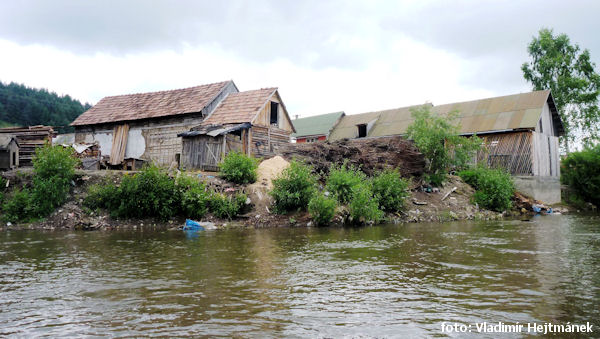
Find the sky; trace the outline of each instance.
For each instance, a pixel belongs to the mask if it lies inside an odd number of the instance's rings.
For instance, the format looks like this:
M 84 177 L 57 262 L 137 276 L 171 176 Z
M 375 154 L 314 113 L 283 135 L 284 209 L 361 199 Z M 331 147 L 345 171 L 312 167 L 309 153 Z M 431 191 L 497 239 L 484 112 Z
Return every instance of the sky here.
M 559 1 L 547 0 L 515 1 L 364 1 L 210 0 L 180 1 L 120 0 L 48 0 L 0 1 L 0 81 L 22 83 L 32 87 L 43 88 L 93 104 L 105 96 L 182 88 L 233 79 L 240 90 L 277 86 L 290 114 L 302 117 L 337 111 L 358 113 L 425 103 L 441 104 L 530 91 L 531 87 L 523 78 L 519 67 L 528 60 L 527 45 L 541 28 L 552 28 L 557 33 L 567 33 L 572 42 L 590 50 L 594 62 L 600 63 L 599 13 L 600 1 Z

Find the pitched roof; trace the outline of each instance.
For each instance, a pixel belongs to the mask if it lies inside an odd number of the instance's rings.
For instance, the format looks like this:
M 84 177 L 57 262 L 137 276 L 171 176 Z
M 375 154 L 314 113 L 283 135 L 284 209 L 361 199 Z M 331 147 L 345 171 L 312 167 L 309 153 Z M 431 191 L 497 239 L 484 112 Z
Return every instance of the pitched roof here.
M 0 135 L 0 150 L 7 150 L 11 142 L 13 141 L 18 145 L 19 145 L 17 140 L 14 136 L 10 135 Z
M 331 113 L 291 120 L 297 132 L 292 134 L 293 137 L 299 137 L 317 135 L 328 135 L 340 118 L 346 114 L 343 112 L 335 112 Z
M 73 126 L 86 125 L 153 118 L 169 116 L 187 113 L 199 112 L 212 102 L 217 95 L 232 81 L 227 81 L 180 89 L 155 92 L 122 95 L 105 97 L 90 109 L 77 118 L 71 125 Z
M 435 106 L 430 105 L 432 113 L 441 116 L 447 116 L 450 112 L 457 111 L 462 134 L 467 134 L 517 129 L 535 129 L 543 110 L 545 103 L 548 103 L 556 126 L 560 134 L 564 130 L 550 92 L 546 90 L 483 99 L 471 101 L 453 103 Z M 407 128 L 413 121 L 411 109 L 419 106 L 411 106 L 395 109 L 351 115 L 346 115 L 331 133 L 330 140 L 337 140 L 345 138 L 356 138 L 358 131 L 355 125 L 372 123 L 372 125 L 368 132 L 369 137 L 404 134 Z
M 232 124 L 237 123 L 252 122 L 258 113 L 259 113 L 266 103 L 277 90 L 277 88 L 265 88 L 263 89 L 253 90 L 229 94 L 217 107 L 212 114 L 201 123 L 201 126 L 221 124 Z
M 399 134 L 404 133 L 397 131 L 405 130 L 408 125 L 407 118 L 411 119 L 411 109 L 421 106 L 422 105 L 410 106 L 387 110 L 371 112 L 359 114 L 345 115 L 333 129 L 329 137 L 330 140 L 337 140 L 347 138 L 354 138 L 358 137 L 358 131 L 356 126 L 364 124 L 368 126 L 368 136 L 379 136 Z
M 563 131 L 563 126 L 555 106 L 553 99 L 549 90 L 543 90 L 504 96 L 434 106 L 431 112 L 444 116 L 453 111 L 457 111 L 461 128 L 461 133 L 466 134 L 504 130 L 521 129 L 535 129 L 541 117 L 542 112 L 546 103 L 548 103 L 556 126 L 560 135 Z

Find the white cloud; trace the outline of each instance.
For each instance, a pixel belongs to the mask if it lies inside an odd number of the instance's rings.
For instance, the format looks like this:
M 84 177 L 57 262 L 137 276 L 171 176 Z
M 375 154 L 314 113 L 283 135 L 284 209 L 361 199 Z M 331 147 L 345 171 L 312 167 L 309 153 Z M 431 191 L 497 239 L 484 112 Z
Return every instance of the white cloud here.
M 490 91 L 474 88 L 468 88 L 461 84 L 461 75 L 470 67 L 462 59 L 445 51 L 432 48 L 404 37 L 399 37 L 382 47 L 375 44 L 366 44 L 373 52 L 366 51 L 365 67 L 354 69 L 330 67 L 317 69 L 282 58 L 267 62 L 250 61 L 222 49 L 216 44 L 200 46 L 187 46 L 177 51 L 170 50 L 132 53 L 118 56 L 101 53 L 90 55 L 79 55 L 50 46 L 36 45 L 23 46 L 6 40 L 0 40 L 0 72 L 2 81 L 16 81 L 30 86 L 47 88 L 60 94 L 68 94 L 83 101 L 94 103 L 104 96 L 180 88 L 224 80 L 233 79 L 241 90 L 274 86 L 279 87 L 290 114 L 310 115 L 342 110 L 353 113 L 418 104 L 425 102 L 443 103 L 494 95 Z M 357 49 L 361 42 L 349 41 Z

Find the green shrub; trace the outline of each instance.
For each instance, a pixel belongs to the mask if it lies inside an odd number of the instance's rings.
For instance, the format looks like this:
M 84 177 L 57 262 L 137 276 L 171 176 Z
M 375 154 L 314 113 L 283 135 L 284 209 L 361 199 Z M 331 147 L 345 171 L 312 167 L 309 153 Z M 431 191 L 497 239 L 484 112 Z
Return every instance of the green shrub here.
M 238 194 L 232 197 L 219 193 L 213 193 L 210 197 L 210 210 L 217 218 L 231 219 L 240 213 L 244 208 L 247 197 L 243 194 Z
M 270 193 L 274 200 L 274 208 L 276 213 L 284 213 L 301 208 L 305 210 L 316 189 L 316 178 L 312 173 L 312 167 L 293 160 L 288 168 L 283 171 L 280 176 L 273 180 L 273 189 Z
M 453 112 L 446 116 L 437 116 L 432 114 L 428 106 L 422 106 L 413 110 L 412 115 L 415 121 L 407 128 L 407 136 L 414 141 L 417 147 L 427 160 L 426 177 L 434 186 L 440 186 L 445 179 L 448 172 L 451 168 L 455 168 L 460 169 L 465 168 L 471 158 L 481 146 L 481 139 L 476 136 L 469 138 L 459 136 L 460 130 L 459 124 L 453 126 L 452 121 L 456 120 L 458 116 L 458 112 Z
M 257 175 L 258 159 L 234 151 L 227 154 L 219 166 L 221 176 L 229 181 L 240 184 L 252 183 L 256 181 Z
M 110 182 L 104 182 L 106 183 L 96 184 L 92 185 L 88 188 L 87 195 L 84 199 L 83 204 L 87 207 L 91 209 L 97 209 L 101 208 L 106 209 L 116 208 L 119 204 L 118 195 L 118 187 L 114 183 Z
M 309 202 L 308 206 L 308 210 L 314 222 L 318 225 L 327 225 L 331 221 L 335 214 L 335 211 L 337 204 L 335 199 L 327 197 L 320 193 L 316 193 L 313 197 Z
M 14 222 L 21 221 L 26 221 L 31 219 L 31 213 L 30 208 L 32 204 L 31 201 L 31 194 L 27 189 L 19 190 L 18 189 L 13 192 L 11 197 L 5 201 L 2 207 L 3 217 L 6 221 Z
M 383 218 L 383 212 L 379 208 L 379 202 L 377 198 L 372 196 L 373 194 L 370 188 L 366 183 L 355 187 L 353 190 L 352 198 L 348 206 L 352 219 L 354 223 L 360 223 L 377 222 Z
M 474 200 L 478 205 L 487 209 L 498 211 L 503 211 L 511 208 L 512 204 L 511 200 L 514 194 L 514 185 L 510 174 L 501 169 L 492 169 L 480 167 L 470 169 L 461 171 L 459 174 L 463 180 L 475 188 Z
M 75 158 L 73 149 L 60 146 L 52 146 L 47 144 L 43 147 L 37 148 L 33 160 L 34 175 L 39 178 L 46 179 L 56 177 L 72 180 L 75 174 L 75 168 L 79 163 L 79 159 Z
M 36 149 L 35 154 L 32 160 L 34 169 L 33 173 L 33 187 L 29 190 L 16 191 L 9 200 L 3 204 L 3 211 L 7 216 L 10 221 L 24 221 L 36 218 L 44 217 L 53 212 L 55 208 L 63 204 L 67 199 L 71 183 L 75 175 L 75 168 L 78 164 L 79 160 L 73 156 L 73 150 L 69 148 L 65 148 L 61 146 L 52 146 L 48 144 L 44 146 Z
M 374 176 L 371 181 L 371 186 L 373 194 L 379 201 L 381 209 L 390 212 L 397 212 L 403 209 L 405 200 L 409 195 L 408 190 L 408 181 L 402 178 L 396 169 L 392 170 L 388 169 Z
M 188 218 L 199 219 L 203 217 L 209 211 L 210 197 L 204 184 L 191 176 L 183 175 L 177 179 L 176 185 L 179 192 L 181 208 L 181 212 Z
M 561 181 L 572 188 L 582 199 L 595 205 L 600 207 L 600 145 L 593 147 L 589 147 L 579 152 L 575 152 L 569 153 L 567 157 L 561 161 Z M 570 198 L 573 200 L 577 200 L 577 198 Z
M 156 216 L 165 221 L 178 213 L 179 197 L 175 185 L 175 180 L 168 176 L 167 172 L 154 165 L 144 167 L 142 171 L 136 174 L 123 176 L 117 195 L 118 199 L 118 205 L 115 210 L 111 211 L 115 216 L 122 217 L 141 217 Z
M 359 169 L 352 166 L 348 167 L 346 162 L 341 166 L 332 166 L 327 179 L 326 187 L 329 192 L 333 194 L 340 203 L 345 204 L 349 202 L 352 198 L 353 190 L 360 185 L 366 180 L 366 175 Z

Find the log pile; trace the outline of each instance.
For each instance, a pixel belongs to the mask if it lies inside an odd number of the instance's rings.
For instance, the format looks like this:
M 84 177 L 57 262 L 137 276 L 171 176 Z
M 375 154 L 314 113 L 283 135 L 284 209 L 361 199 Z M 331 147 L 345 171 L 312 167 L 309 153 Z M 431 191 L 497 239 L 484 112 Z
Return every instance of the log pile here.
M 347 160 L 349 164 L 359 166 L 367 175 L 371 175 L 386 168 L 397 168 L 403 176 L 419 176 L 423 173 L 425 165 L 425 159 L 413 143 L 399 136 L 353 139 L 347 139 L 331 142 L 321 142 L 283 145 L 277 149 L 276 153 L 288 160 L 295 158 L 313 166 L 317 172 L 328 173 L 330 166 L 335 163 L 340 164 Z
M 14 135 L 19 143 L 19 166 L 23 167 L 26 166 L 32 166 L 32 159 L 36 148 L 41 147 L 46 143 L 52 143 L 52 138 L 56 134 L 51 126 L 36 125 L 38 126 L 20 127 L 16 127 L 0 128 L 0 135 L 5 134 Z

